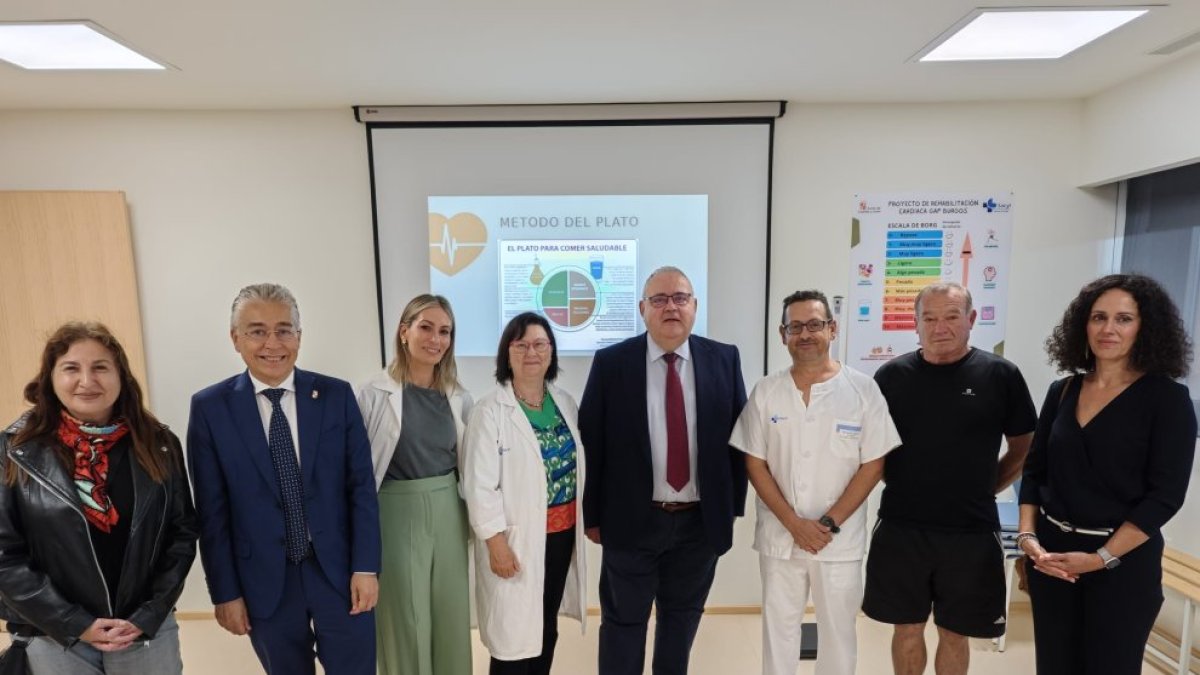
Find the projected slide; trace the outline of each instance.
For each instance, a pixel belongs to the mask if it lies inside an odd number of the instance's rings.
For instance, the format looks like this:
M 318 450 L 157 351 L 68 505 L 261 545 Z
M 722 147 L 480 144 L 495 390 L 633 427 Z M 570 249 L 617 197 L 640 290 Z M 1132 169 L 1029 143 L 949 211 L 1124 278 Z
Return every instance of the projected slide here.
M 501 329 L 512 317 L 526 310 L 543 314 L 553 327 L 560 352 L 586 353 L 636 335 L 644 329 L 637 309 L 644 277 L 657 267 L 670 264 L 686 270 L 700 299 L 706 297 L 707 280 L 708 200 L 706 195 L 633 195 L 623 196 L 433 196 L 428 198 L 430 289 L 449 298 L 456 313 L 456 354 L 465 355 L 494 355 Z M 695 330 L 703 331 L 701 311 Z

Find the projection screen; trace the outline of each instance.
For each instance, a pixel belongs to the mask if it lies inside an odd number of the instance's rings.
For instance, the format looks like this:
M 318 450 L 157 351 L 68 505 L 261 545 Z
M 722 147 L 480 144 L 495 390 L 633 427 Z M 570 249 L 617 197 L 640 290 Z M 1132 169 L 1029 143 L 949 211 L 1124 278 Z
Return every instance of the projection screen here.
M 455 309 L 457 361 L 462 382 L 478 396 L 491 389 L 497 340 L 504 321 L 526 308 L 544 314 L 554 327 L 560 355 L 559 385 L 580 396 L 594 350 L 645 330 L 636 308 L 646 276 L 657 267 L 672 264 L 690 276 L 700 305 L 694 333 L 738 345 L 748 387 L 765 372 L 768 316 L 776 307 L 767 297 L 769 271 L 772 117 L 764 118 L 542 122 L 368 123 L 383 363 L 391 360 L 396 329 L 404 304 L 421 292 L 446 294 Z

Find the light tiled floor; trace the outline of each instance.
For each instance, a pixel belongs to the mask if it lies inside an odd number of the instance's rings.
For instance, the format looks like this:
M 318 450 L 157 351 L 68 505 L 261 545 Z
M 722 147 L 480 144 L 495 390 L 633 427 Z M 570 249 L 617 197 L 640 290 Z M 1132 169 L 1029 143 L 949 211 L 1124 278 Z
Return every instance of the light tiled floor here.
M 691 675 L 753 675 L 760 672 L 761 656 L 760 616 L 756 615 L 705 615 L 693 651 Z M 253 675 L 262 672 L 247 639 L 234 637 L 221 630 L 213 620 L 185 620 L 180 622 L 185 669 L 188 674 Z M 1010 617 L 1010 631 L 1006 652 L 998 653 L 990 641 L 971 641 L 971 675 L 1022 675 L 1034 673 L 1032 629 L 1027 608 L 1015 606 Z M 560 623 L 560 637 L 554 668 L 555 675 L 582 675 L 595 672 L 599 618 L 592 616 L 586 635 L 581 635 L 578 623 L 564 619 Z M 890 628 L 860 616 L 858 625 L 859 643 L 859 675 L 891 674 L 890 653 Z M 487 673 L 487 653 L 473 634 L 474 674 L 483 675 Z M 926 632 L 931 658 L 926 673 L 933 673 L 932 652 L 936 634 L 932 627 Z M 798 666 L 797 675 L 814 673 L 813 661 L 804 661 Z M 1144 675 L 1158 675 L 1158 671 L 1144 664 Z M 0 646 L 7 645 L 7 635 L 0 638 Z

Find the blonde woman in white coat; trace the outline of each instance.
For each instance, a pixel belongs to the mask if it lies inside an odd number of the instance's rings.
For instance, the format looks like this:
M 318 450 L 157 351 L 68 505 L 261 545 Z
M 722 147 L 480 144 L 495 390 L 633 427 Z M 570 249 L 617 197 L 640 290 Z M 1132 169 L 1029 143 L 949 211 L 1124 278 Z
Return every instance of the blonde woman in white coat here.
M 474 540 L 477 612 L 481 638 L 491 655 L 490 675 L 549 675 L 557 636 L 557 616 L 560 612 L 584 622 L 585 572 L 584 537 L 580 536 L 584 475 L 584 453 L 577 427 L 577 404 L 567 393 L 551 384 L 557 374 L 557 357 L 553 333 L 545 318 L 530 312 L 513 317 L 502 333 L 497 359 L 496 378 L 501 386 L 482 399 L 474 409 L 467 430 L 463 483 Z
M 383 553 L 379 602 L 375 610 L 378 666 L 382 675 L 471 675 L 471 662 L 466 510 L 457 487 L 466 420 L 472 400 L 458 382 L 454 357 L 454 320 L 450 304 L 444 297 L 425 294 L 412 299 L 404 309 L 396 335 L 395 356 L 389 367 L 363 386 L 357 397 L 368 431 L 379 498 Z

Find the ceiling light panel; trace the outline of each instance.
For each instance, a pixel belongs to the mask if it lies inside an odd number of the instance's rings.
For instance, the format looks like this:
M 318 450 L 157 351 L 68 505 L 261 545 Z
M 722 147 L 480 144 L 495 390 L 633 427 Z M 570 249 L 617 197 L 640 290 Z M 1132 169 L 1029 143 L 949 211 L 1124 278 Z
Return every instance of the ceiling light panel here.
M 22 68 L 34 70 L 82 70 L 107 69 L 162 70 L 166 67 L 120 43 L 89 22 L 0 23 L 0 58 Z
M 1128 8 L 1033 8 L 997 10 L 981 9 L 974 12 L 920 53 L 918 61 L 947 61 L 1045 59 L 1059 58 L 1141 16 L 1149 10 L 1144 7 Z

